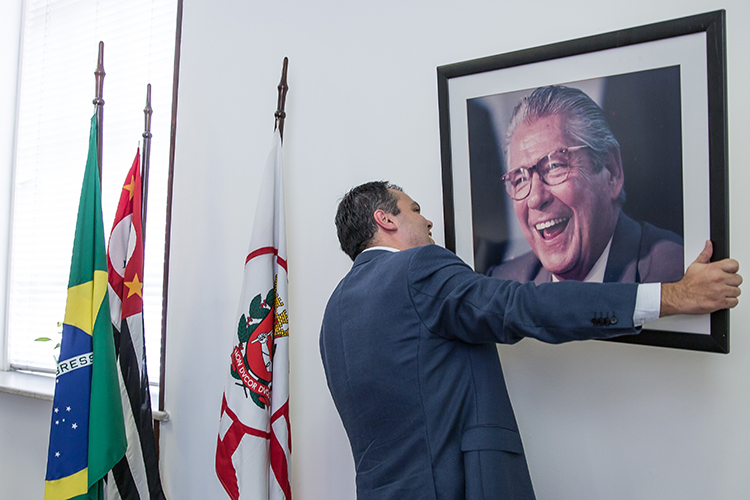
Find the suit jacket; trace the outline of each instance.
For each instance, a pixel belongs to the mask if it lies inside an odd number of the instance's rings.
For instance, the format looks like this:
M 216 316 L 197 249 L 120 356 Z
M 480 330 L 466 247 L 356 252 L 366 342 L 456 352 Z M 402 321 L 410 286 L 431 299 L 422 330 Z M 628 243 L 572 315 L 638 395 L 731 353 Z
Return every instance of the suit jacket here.
M 605 271 L 604 282 L 642 283 L 655 283 L 674 282 L 680 280 L 684 274 L 684 251 L 682 238 L 673 232 L 658 228 L 646 222 L 636 222 L 621 211 L 616 226 Z M 487 274 L 492 277 L 523 282 L 531 281 L 538 284 L 552 281 L 552 274 L 542 266 L 540 261 L 532 251 L 488 270 Z
M 636 333 L 632 319 L 637 285 L 627 284 L 592 284 L 576 282 L 536 285 L 493 279 L 476 273 L 453 253 L 434 244 L 394 253 L 382 249 L 362 252 L 329 299 L 320 334 L 320 348 L 329 388 L 348 435 L 355 461 L 358 500 L 382 499 L 532 499 L 534 495 L 519 433 L 504 381 L 495 343 L 515 343 L 526 335 L 550 343 Z

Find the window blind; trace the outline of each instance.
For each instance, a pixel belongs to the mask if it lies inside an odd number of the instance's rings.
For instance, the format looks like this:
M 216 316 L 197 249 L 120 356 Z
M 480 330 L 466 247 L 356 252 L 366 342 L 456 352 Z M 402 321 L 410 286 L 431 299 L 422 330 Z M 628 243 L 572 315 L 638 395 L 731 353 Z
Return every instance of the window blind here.
M 53 372 L 64 313 L 76 216 L 88 144 L 88 123 L 94 111 L 95 72 L 99 41 L 104 41 L 104 92 L 102 200 L 105 232 L 108 236 L 124 180 L 142 138 L 147 83 L 152 83 L 152 134 L 144 280 L 144 312 L 148 367 L 152 380 L 158 380 L 161 326 L 163 260 L 177 0 L 26 0 L 23 31 L 11 232 L 7 343 L 7 355 L 11 368 Z M 51 341 L 36 341 L 45 336 Z

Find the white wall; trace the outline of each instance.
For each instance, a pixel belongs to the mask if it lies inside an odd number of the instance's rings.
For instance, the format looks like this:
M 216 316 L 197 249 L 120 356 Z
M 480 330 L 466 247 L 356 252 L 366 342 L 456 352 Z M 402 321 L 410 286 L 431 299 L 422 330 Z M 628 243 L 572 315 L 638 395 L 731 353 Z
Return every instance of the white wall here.
M 221 389 L 226 373 L 243 256 L 247 246 L 258 175 L 268 151 L 282 57 L 290 57 L 285 146 L 289 255 L 292 367 L 293 484 L 297 499 L 346 499 L 354 497 L 353 465 L 346 437 L 328 393 L 318 353 L 318 332 L 325 301 L 351 263 L 338 249 L 332 220 L 338 198 L 350 187 L 367 180 L 388 179 L 403 186 L 436 224 L 436 235 L 443 237 L 436 79 L 436 66 L 722 8 L 728 16 L 732 254 L 747 263 L 750 258 L 741 215 L 747 207 L 740 195 L 748 180 L 745 165 L 749 156 L 746 85 L 749 8 L 744 1 L 624 2 L 604 6 L 599 1 L 456 2 L 348 1 L 228 2 L 221 5 L 185 0 L 177 147 L 170 291 L 167 404 L 174 420 L 164 428 L 165 484 L 174 498 L 220 498 L 220 488 L 212 470 Z M 748 309 L 745 304 L 732 313 L 732 351 L 730 356 L 596 342 L 554 347 L 528 340 L 500 349 L 539 499 L 583 499 L 744 498 L 750 490 L 750 480 L 742 471 L 750 467 L 750 392 L 745 387 L 750 375 L 750 340 L 745 331 Z
M 14 394 L 0 393 L 0 500 L 43 499 L 49 435 L 52 407 L 52 402 Z
M 174 500 L 225 498 L 213 471 L 221 393 L 227 372 L 244 255 L 247 249 L 260 173 L 270 146 L 278 80 L 284 55 L 290 57 L 285 144 L 285 166 L 289 255 L 292 371 L 293 489 L 296 500 L 354 498 L 354 472 L 348 442 L 326 386 L 318 351 L 318 331 L 327 297 L 351 264 L 338 249 L 332 220 L 337 202 L 348 188 L 370 179 L 388 179 L 403 186 L 435 223 L 439 244 L 443 234 L 436 77 L 436 66 L 719 9 L 727 8 L 730 154 L 731 253 L 743 263 L 750 262 L 750 237 L 744 233 L 743 217 L 750 203 L 743 195 L 748 182 L 750 99 L 747 95 L 750 7 L 745 0 L 658 2 L 634 0 L 606 5 L 594 0 L 502 2 L 463 0 L 354 2 L 339 0 L 269 2 L 185 0 L 177 137 L 168 328 L 166 404 L 173 420 L 162 426 L 162 470 L 167 495 Z M 746 499 L 750 484 L 746 471 L 750 468 L 750 390 L 750 338 L 747 331 L 750 309 L 744 302 L 731 314 L 731 354 L 723 355 L 597 342 L 552 347 L 530 340 L 500 350 L 539 499 Z M 48 434 L 48 416 L 26 422 L 26 411 L 49 411 L 49 406 L 18 401 L 19 397 L 0 395 L 0 428 L 18 425 L 40 436 L 28 448 L 0 432 L 0 499 L 6 499 L 5 483 L 42 482 L 46 447 L 37 445 Z M 34 464 L 25 471 L 9 475 L 2 466 L 13 461 Z

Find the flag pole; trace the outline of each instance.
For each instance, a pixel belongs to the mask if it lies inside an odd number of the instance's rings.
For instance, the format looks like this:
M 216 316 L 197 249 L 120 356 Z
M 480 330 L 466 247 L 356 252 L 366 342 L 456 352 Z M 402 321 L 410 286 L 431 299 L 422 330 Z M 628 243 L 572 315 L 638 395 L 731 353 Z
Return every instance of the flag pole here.
M 103 62 L 104 46 L 103 41 L 100 41 L 98 51 L 98 63 L 95 72 L 95 96 L 93 103 L 95 106 L 97 121 L 97 136 L 96 140 L 97 146 L 97 157 L 100 183 L 101 185 L 102 173 L 103 132 L 103 106 L 105 102 L 103 98 L 103 85 L 105 74 Z
M 173 187 L 176 141 L 176 134 L 178 101 L 177 97 L 179 85 L 183 10 L 184 0 L 177 0 L 177 10 L 174 57 L 170 130 L 166 209 L 165 230 L 163 279 L 162 284 L 162 307 L 160 353 L 160 364 L 158 406 L 157 416 L 154 420 L 154 429 L 157 457 L 160 457 L 160 421 L 168 422 L 170 415 L 165 409 L 166 376 L 165 372 L 166 360 L 168 303 L 169 265 L 169 258 L 171 247 L 171 231 Z
M 145 121 L 145 127 L 142 135 L 144 142 L 143 146 L 141 166 L 142 188 L 142 244 L 145 252 L 146 227 L 148 191 L 149 178 L 150 156 L 152 134 L 151 133 L 151 118 L 153 111 L 151 105 L 151 84 L 149 83 L 147 87 L 146 105 L 144 109 Z
M 284 122 L 286 115 L 284 108 L 285 106 L 286 95 L 288 90 L 287 77 L 288 57 L 284 57 L 281 79 L 277 88 L 278 90 L 277 110 L 274 114 L 275 120 L 275 125 L 274 129 L 278 129 L 281 137 L 283 141 Z

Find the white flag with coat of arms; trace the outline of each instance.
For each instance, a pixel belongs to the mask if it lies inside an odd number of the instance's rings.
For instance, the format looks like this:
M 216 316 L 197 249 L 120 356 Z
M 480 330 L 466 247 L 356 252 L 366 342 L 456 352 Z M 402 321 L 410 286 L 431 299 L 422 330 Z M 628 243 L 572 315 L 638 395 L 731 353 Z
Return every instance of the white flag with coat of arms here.
M 274 134 L 273 145 L 262 180 L 248 254 L 245 260 L 242 290 L 232 338 L 232 347 L 227 365 L 227 380 L 222 398 L 221 415 L 216 454 L 216 473 L 231 500 L 291 500 L 290 471 L 291 436 L 289 417 L 289 326 L 287 308 L 287 266 L 282 168 L 282 142 L 278 128 Z

